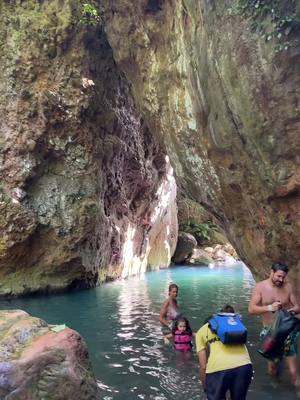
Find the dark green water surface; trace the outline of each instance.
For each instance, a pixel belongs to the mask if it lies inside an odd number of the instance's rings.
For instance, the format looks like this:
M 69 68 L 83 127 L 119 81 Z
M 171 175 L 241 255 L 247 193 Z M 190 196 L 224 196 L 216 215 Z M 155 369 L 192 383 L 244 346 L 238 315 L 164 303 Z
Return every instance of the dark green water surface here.
M 255 374 L 248 396 L 248 400 L 289 400 L 297 398 L 288 380 L 287 371 L 283 372 L 283 379 L 279 386 L 272 383 L 266 373 L 266 362 L 256 351 L 257 338 L 261 325 L 258 317 L 248 316 L 247 307 L 254 281 L 248 269 L 239 262 L 232 265 L 212 268 L 206 267 L 179 267 L 148 273 L 142 276 L 107 284 L 93 290 L 63 295 L 18 299 L 11 301 L 1 300 L 0 305 L 2 309 L 22 309 L 53 324 L 66 324 L 80 333 L 87 342 L 94 371 L 105 400 L 133 400 L 137 399 L 169 400 L 173 399 L 190 400 L 205 400 L 198 378 L 197 358 L 195 352 L 189 360 L 184 360 L 169 347 L 163 346 L 159 315 L 160 306 L 166 297 L 169 283 L 174 282 L 179 285 L 180 289 L 178 298 L 181 312 L 186 315 L 195 331 L 201 326 L 205 318 L 229 302 L 243 315 L 243 319 L 249 330 L 249 342 L 248 346 L 255 370 Z

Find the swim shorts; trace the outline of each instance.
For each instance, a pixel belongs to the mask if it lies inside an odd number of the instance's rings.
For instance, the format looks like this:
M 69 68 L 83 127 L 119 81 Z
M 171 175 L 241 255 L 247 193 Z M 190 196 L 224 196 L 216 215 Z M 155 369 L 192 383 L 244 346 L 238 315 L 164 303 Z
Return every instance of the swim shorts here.
M 246 400 L 247 393 L 253 374 L 252 364 L 248 364 L 242 366 L 226 370 L 206 374 L 206 394 L 208 400 L 226 400 L 226 392 L 229 391 L 231 396 L 231 400 Z

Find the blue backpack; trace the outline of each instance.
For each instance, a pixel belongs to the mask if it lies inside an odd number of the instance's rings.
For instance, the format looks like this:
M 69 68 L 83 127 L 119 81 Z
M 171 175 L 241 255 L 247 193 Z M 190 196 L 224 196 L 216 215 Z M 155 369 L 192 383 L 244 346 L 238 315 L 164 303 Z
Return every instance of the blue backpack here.
M 245 344 L 247 340 L 247 329 L 242 322 L 238 314 L 228 313 L 219 313 L 213 315 L 208 322 L 210 330 L 218 336 L 218 338 L 215 338 L 208 341 L 210 343 L 220 340 L 224 344 Z

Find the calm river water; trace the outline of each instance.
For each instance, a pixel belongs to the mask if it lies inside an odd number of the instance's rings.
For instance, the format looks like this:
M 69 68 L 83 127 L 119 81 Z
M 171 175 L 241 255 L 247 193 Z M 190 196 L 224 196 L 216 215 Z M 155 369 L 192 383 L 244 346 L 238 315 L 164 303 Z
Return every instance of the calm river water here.
M 171 348 L 163 345 L 160 325 L 158 321 L 160 307 L 166 296 L 169 283 L 174 282 L 180 286 L 179 297 L 180 310 L 189 318 L 192 328 L 196 331 L 202 324 L 205 318 L 227 303 L 231 304 L 243 315 L 243 319 L 249 330 L 249 348 L 255 370 L 255 376 L 248 395 L 248 400 L 291 400 L 297 398 L 289 383 L 286 370 L 281 385 L 275 386 L 266 374 L 266 362 L 256 351 L 257 338 L 261 325 L 258 317 L 248 316 L 247 307 L 254 281 L 248 269 L 241 262 L 233 265 L 213 268 L 203 267 L 177 267 L 145 274 L 145 275 L 107 284 L 93 290 L 79 292 L 70 294 L 0 301 L 0 308 L 5 309 L 20 308 L 53 324 L 65 323 L 82 334 L 88 344 L 90 356 L 98 383 L 103 393 L 103 400 L 133 400 L 137 399 L 156 400 L 204 400 L 205 397 L 199 384 L 197 362 L 195 352 L 189 361 L 183 361 Z

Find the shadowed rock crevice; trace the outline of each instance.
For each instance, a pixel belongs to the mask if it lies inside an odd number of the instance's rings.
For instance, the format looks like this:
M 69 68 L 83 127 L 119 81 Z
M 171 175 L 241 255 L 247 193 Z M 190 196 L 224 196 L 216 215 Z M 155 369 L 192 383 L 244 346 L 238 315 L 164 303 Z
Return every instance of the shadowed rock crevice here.
M 149 12 L 154 13 L 159 11 L 162 10 L 165 0 L 148 0 L 146 1 L 145 12 Z

